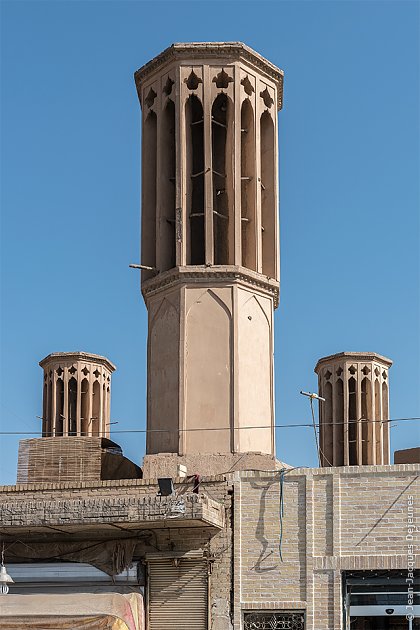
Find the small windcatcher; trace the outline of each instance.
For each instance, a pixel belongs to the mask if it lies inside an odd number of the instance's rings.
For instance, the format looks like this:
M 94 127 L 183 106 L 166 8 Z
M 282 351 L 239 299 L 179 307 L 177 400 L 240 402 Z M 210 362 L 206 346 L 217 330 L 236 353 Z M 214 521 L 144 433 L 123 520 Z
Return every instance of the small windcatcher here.
M 392 364 L 392 360 L 375 353 L 345 352 L 321 358 L 315 368 L 319 383 L 319 395 L 325 400 L 320 402 L 320 460 L 322 466 L 373 465 L 390 464 L 389 403 L 389 392 L 388 371 Z
M 39 362 L 44 371 L 42 429 L 42 437 L 84 436 L 109 438 L 110 428 L 110 409 L 111 375 L 115 371 L 115 367 L 107 358 L 97 355 L 80 352 L 72 353 L 52 353 Z

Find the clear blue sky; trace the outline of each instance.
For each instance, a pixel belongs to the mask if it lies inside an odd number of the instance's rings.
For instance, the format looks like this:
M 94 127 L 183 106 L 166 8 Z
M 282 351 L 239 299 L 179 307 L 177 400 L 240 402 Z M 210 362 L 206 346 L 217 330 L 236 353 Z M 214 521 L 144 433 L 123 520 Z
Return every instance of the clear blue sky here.
M 139 291 L 138 272 L 128 269 L 128 264 L 139 260 L 140 174 L 140 112 L 132 72 L 174 41 L 243 41 L 285 70 L 284 110 L 279 115 L 280 144 L 281 302 L 276 314 L 275 345 L 277 423 L 298 423 L 309 420 L 309 408 L 299 389 L 317 390 L 313 367 L 319 357 L 344 350 L 379 352 L 395 360 L 390 375 L 392 417 L 420 416 L 419 203 L 419 3 L 403 1 L 181 2 L 67 1 L 1 1 L 2 26 L 1 161 L 2 274 L 1 279 L 1 429 L 28 432 L 40 429 L 42 374 L 37 362 L 51 351 L 83 350 L 108 356 L 117 366 L 112 389 L 112 418 L 119 421 L 116 430 L 145 428 L 146 311 Z M 292 464 L 317 465 L 312 431 L 307 428 L 277 430 L 278 457 Z M 14 483 L 19 436 L 1 437 L 1 483 Z M 420 423 L 405 422 L 392 428 L 392 449 L 408 447 L 420 442 Z M 113 435 L 127 456 L 139 462 L 145 450 L 142 434 Z

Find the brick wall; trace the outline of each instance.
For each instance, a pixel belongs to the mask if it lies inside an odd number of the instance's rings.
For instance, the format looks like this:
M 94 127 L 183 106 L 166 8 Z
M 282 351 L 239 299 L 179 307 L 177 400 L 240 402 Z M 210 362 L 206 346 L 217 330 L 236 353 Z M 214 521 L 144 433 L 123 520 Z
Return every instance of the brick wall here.
M 417 519 L 420 515 L 419 465 L 406 465 L 351 467 L 292 470 L 283 476 L 284 511 L 281 535 L 280 502 L 280 473 L 251 471 L 236 473 L 234 486 L 235 538 L 234 562 L 235 580 L 235 629 L 240 630 L 243 610 L 286 609 L 301 609 L 306 611 L 306 630 L 341 630 L 342 617 L 341 576 L 343 570 L 395 569 L 407 567 L 407 506 L 409 494 L 417 498 Z M 416 563 L 420 569 L 420 555 Z M 280 559 L 280 540 L 282 555 Z

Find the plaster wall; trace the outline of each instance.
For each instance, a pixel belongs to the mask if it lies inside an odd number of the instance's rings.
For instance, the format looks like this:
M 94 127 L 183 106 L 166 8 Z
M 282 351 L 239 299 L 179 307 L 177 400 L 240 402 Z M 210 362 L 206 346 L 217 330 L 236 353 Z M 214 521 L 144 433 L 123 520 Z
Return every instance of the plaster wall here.
M 239 453 L 256 452 L 274 455 L 273 402 L 273 297 L 239 282 L 233 277 L 220 279 L 216 285 L 212 278 L 205 282 L 183 283 L 155 293 L 147 301 L 149 317 L 148 364 L 148 423 L 147 454 L 175 453 L 179 455 Z

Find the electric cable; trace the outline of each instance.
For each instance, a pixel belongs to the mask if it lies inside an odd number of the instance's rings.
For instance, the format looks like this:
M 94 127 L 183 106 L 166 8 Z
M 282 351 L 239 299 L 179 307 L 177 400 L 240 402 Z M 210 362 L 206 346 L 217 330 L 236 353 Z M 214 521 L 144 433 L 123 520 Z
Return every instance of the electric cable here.
M 113 430 L 112 435 L 118 434 L 133 433 L 145 434 L 148 433 L 183 433 L 205 431 L 231 431 L 231 427 L 209 427 L 181 429 L 131 429 Z M 362 421 L 368 421 L 373 424 L 374 423 L 383 424 L 395 422 L 414 421 L 420 421 L 420 417 L 402 417 L 383 420 L 373 420 L 362 418 L 358 420 L 349 420 L 348 423 L 344 422 L 329 422 L 315 423 L 315 427 L 324 426 L 341 426 L 344 424 L 358 423 Z M 263 425 L 236 427 L 234 431 L 239 431 L 261 429 L 269 429 L 273 428 L 277 429 L 290 428 L 309 428 L 313 429 L 313 423 L 298 423 L 294 424 L 285 424 Z M 31 435 L 38 436 L 42 435 L 42 431 L 0 431 L 0 435 Z M 107 432 L 100 432 L 101 434 L 93 437 L 99 437 L 102 435 L 107 435 Z M 55 436 L 59 438 L 64 436 Z

